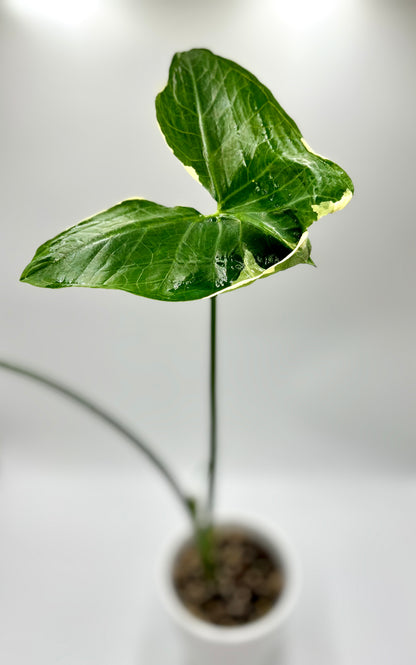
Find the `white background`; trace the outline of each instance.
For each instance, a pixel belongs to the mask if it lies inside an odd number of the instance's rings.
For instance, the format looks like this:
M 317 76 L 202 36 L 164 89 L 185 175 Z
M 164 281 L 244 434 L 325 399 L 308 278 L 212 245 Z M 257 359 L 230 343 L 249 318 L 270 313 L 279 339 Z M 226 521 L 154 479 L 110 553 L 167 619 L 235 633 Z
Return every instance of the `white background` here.
M 207 434 L 208 302 L 171 304 L 137 298 L 123 292 L 75 289 L 43 290 L 18 283 L 18 277 L 39 244 L 65 228 L 127 197 L 142 196 L 166 205 L 192 205 L 206 214 L 215 208 L 207 193 L 189 176 L 167 148 L 155 122 L 154 97 L 163 88 L 174 51 L 205 46 L 246 66 L 265 83 L 300 127 L 311 148 L 338 162 L 354 180 L 357 195 L 343 212 L 320 220 L 311 230 L 313 257 L 319 268 L 298 267 L 219 298 L 220 504 L 231 509 L 249 507 L 277 518 L 297 540 L 306 570 L 306 589 L 296 628 L 296 643 L 306 647 L 281 662 L 333 664 L 415 663 L 416 651 L 408 617 L 415 616 L 416 583 L 410 553 L 415 553 L 415 311 L 414 292 L 415 4 L 403 0 L 233 1 L 158 0 L 55 3 L 8 0 L 0 8 L 1 312 L 0 355 L 55 377 L 105 405 L 154 445 L 188 486 L 198 486 L 204 469 Z M 181 523 L 181 512 L 145 460 L 103 425 L 44 389 L 3 371 L 0 375 L 0 569 L 6 579 L 0 601 L 0 663 L 62 665 L 149 662 L 164 665 L 166 656 L 149 643 L 143 598 L 153 588 L 139 561 L 150 562 L 166 530 L 164 520 Z M 142 650 L 140 660 L 132 644 L 133 635 Z M 149 537 L 148 545 L 141 543 L 140 528 Z

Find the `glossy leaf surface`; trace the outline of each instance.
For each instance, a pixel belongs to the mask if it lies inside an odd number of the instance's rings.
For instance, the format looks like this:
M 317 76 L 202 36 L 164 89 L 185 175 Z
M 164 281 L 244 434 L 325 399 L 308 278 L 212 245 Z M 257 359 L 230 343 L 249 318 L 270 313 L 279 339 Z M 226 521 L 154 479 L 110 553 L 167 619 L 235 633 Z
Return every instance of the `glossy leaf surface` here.
M 208 190 L 217 202 L 217 212 L 207 217 L 191 208 L 180 207 L 170 208 L 140 199 L 126 201 L 71 228 L 41 246 L 20 278 L 35 285 L 53 288 L 72 286 L 120 289 L 151 298 L 174 301 L 198 299 L 236 288 L 297 264 L 311 262 L 307 228 L 319 217 L 344 207 L 352 197 L 353 185 L 348 176 L 339 166 L 311 151 L 294 122 L 286 114 L 269 91 L 254 76 L 231 61 L 219 57 L 206 50 L 197 49 L 173 56 L 167 87 L 156 99 L 157 118 L 167 141 L 174 153 Z

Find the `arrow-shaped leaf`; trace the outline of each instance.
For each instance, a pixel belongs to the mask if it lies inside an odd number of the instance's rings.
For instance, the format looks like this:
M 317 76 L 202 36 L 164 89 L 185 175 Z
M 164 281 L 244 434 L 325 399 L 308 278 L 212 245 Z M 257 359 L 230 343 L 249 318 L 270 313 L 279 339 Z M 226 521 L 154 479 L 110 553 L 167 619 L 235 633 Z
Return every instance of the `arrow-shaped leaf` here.
M 126 201 L 71 228 L 41 246 L 20 278 L 35 285 L 53 288 L 72 286 L 120 289 L 151 298 L 174 301 L 198 299 L 234 289 L 299 263 L 311 262 L 307 227 L 319 217 L 344 207 L 352 197 L 353 185 L 346 173 L 337 165 L 311 151 L 294 122 L 290 119 L 270 93 L 254 76 L 231 61 L 219 57 L 206 50 L 197 49 L 173 56 L 167 88 L 156 99 L 157 118 L 167 141 L 176 155 L 197 177 L 217 201 L 218 207 L 214 215 L 204 216 L 193 209 L 180 207 L 169 208 L 141 199 Z

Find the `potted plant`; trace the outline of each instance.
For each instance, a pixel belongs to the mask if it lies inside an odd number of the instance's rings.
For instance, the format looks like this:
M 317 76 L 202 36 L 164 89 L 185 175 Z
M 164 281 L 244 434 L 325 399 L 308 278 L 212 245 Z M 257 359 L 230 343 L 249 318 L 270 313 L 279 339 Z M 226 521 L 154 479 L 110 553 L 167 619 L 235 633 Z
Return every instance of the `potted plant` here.
M 352 199 L 353 183 L 339 166 L 311 150 L 300 131 L 266 87 L 244 68 L 203 48 L 174 55 L 166 88 L 156 98 L 157 120 L 169 146 L 191 174 L 210 192 L 218 208 L 209 216 L 188 207 L 169 208 L 145 199 L 129 199 L 76 225 L 40 246 L 21 276 L 22 281 L 47 288 L 81 287 L 119 289 L 137 295 L 172 302 L 209 298 L 211 311 L 210 401 L 211 429 L 206 495 L 201 501 L 186 494 L 162 461 L 145 446 L 139 445 L 170 483 L 190 519 L 193 531 L 164 557 L 164 594 L 168 608 L 188 637 L 190 647 L 197 650 L 199 663 L 211 662 L 218 657 L 227 663 L 261 662 L 265 657 L 270 635 L 291 611 L 298 589 L 298 569 L 295 556 L 285 537 L 278 533 L 276 538 L 255 526 L 232 520 L 226 525 L 217 525 L 214 515 L 217 440 L 216 409 L 216 296 L 251 284 L 257 280 L 302 263 L 313 265 L 307 228 L 320 217 L 343 208 Z

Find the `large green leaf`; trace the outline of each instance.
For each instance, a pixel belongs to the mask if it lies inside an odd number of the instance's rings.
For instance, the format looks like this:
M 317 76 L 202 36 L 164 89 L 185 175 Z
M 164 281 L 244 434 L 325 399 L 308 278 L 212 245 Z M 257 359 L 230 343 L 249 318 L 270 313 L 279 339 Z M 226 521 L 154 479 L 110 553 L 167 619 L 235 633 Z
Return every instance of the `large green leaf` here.
M 151 298 L 174 301 L 198 299 L 234 289 L 299 263 L 311 263 L 307 229 L 313 221 L 346 205 L 352 196 L 353 186 L 349 177 L 338 165 L 312 152 L 297 127 L 266 88 L 251 74 L 234 63 L 199 48 L 173 56 L 167 87 L 156 99 L 157 118 L 168 143 L 175 154 L 209 191 L 218 204 L 217 212 L 207 217 L 193 209 L 182 207 L 169 208 L 140 199 L 126 201 L 71 228 L 41 246 L 20 278 L 35 285 L 53 288 L 72 286 L 120 289 Z

